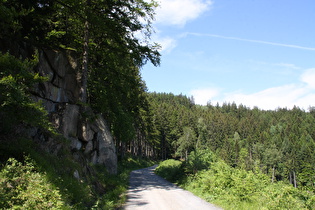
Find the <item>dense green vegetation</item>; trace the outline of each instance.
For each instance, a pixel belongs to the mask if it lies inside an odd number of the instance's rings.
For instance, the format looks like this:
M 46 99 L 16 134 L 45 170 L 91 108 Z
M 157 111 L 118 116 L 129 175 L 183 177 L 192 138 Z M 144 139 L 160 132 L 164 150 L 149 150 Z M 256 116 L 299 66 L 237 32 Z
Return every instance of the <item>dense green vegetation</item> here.
M 146 139 L 149 106 L 145 96 L 146 87 L 140 76 L 140 69 L 148 61 L 156 65 L 160 63 L 158 45 L 150 42 L 150 36 L 152 32 L 151 23 L 153 19 L 154 9 L 157 5 L 154 1 L 134 0 L 119 1 L 85 0 L 74 1 L 70 0 L 27 0 L 23 1 L 13 0 L 0 0 L 0 170 L 0 207 L 21 209 L 30 208 L 39 209 L 54 208 L 89 209 L 93 207 L 103 209 L 113 209 L 120 206 L 124 202 L 122 194 L 127 190 L 127 178 L 130 170 L 135 167 L 144 166 L 147 161 L 123 157 L 127 150 L 126 143 L 133 142 L 128 148 L 137 147 L 138 142 Z M 74 159 L 67 143 L 54 129 L 48 119 L 48 114 L 41 104 L 33 101 L 32 96 L 37 85 L 48 79 L 37 73 L 38 53 L 40 49 L 49 49 L 62 52 L 68 50 L 75 54 L 80 70 L 82 90 L 80 100 L 76 103 L 83 108 L 92 106 L 94 113 L 102 113 L 110 127 L 121 156 L 119 173 L 115 176 L 109 175 L 104 168 L 79 163 Z M 55 143 L 64 145 L 58 154 L 51 154 L 31 140 L 24 137 L 25 128 L 40 128 L 42 133 L 48 138 L 53 138 Z M 144 38 L 138 39 L 140 33 Z M 140 154 L 139 150 L 132 154 Z M 77 156 L 84 160 L 78 152 Z M 30 194 L 31 190 L 35 195 Z
M 201 155 L 199 159 L 193 152 L 189 155 L 189 162 L 183 162 L 171 159 L 163 162 L 156 168 L 155 172 L 159 175 L 178 184 L 182 187 L 192 192 L 198 196 L 212 203 L 214 203 L 226 209 L 310 209 L 314 209 L 315 205 L 315 197 L 314 192 L 302 190 L 294 187 L 283 182 L 272 183 L 268 176 L 258 171 L 247 171 L 243 169 L 234 168 L 228 165 L 223 161 L 215 157 L 214 153 L 207 151 L 198 151 L 211 159 L 204 159 Z M 197 163 L 194 168 L 199 170 L 193 173 L 190 169 L 192 162 Z M 176 170 L 176 173 L 169 174 L 168 171 L 173 171 Z M 201 171 L 201 164 L 203 166 Z M 183 167 L 178 167 L 180 165 Z
M 132 157 L 162 159 L 177 158 L 160 165 L 156 172 L 173 181 L 177 181 L 187 188 L 209 200 L 229 208 L 228 203 L 236 202 L 240 209 L 249 207 L 258 208 L 314 208 L 315 151 L 315 109 L 311 107 L 306 111 L 296 107 L 290 110 L 285 108 L 269 111 L 228 103 L 203 106 L 195 105 L 194 100 L 185 96 L 165 93 L 148 93 L 144 82 L 141 78 L 140 69 L 148 61 L 156 65 L 160 64 L 159 45 L 150 42 L 151 28 L 156 3 L 143 0 L 110 1 L 96 0 L 31 0 L 21 1 L 13 0 L 0 0 L 0 161 L 1 165 L 0 180 L 0 204 L 9 208 L 93 208 L 114 208 L 120 206 L 124 201 L 120 195 L 126 190 L 128 173 L 133 167 L 146 163 Z M 35 85 L 47 79 L 36 73 L 38 59 L 37 50 L 41 49 L 70 50 L 76 54 L 79 61 L 82 90 L 79 104 L 83 107 L 90 106 L 97 113 L 101 113 L 107 121 L 113 135 L 120 160 L 120 167 L 118 176 L 109 176 L 104 169 L 93 166 L 84 169 L 79 163 L 74 161 L 66 147 L 57 154 L 49 154 L 33 142 L 23 137 L 20 127 L 37 127 L 56 141 L 66 144 L 49 123 L 47 113 L 40 103 L 35 103 L 31 98 Z M 72 175 L 77 171 L 84 175 L 83 179 Z M 139 39 L 139 34 L 143 34 L 143 39 Z M 30 190 L 37 193 L 29 195 Z
M 153 165 L 155 162 L 145 159 L 126 157 L 120 161 L 117 175 L 109 175 L 104 167 L 96 166 L 90 166 L 86 172 L 77 162 L 73 161 L 70 151 L 64 151 L 56 156 L 45 152 L 36 146 L 33 141 L 26 139 L 21 139 L 17 140 L 11 139 L 5 139 L 12 142 L 10 145 L 1 145 L 0 150 L 1 156 L 12 157 L 17 158 L 9 158 L 3 165 L 0 171 L 0 204 L 1 208 L 10 209 L 89 209 L 93 208 L 100 209 L 115 209 L 120 207 L 125 203 L 126 199 L 125 193 L 128 188 L 128 177 L 131 170 L 139 169 Z M 72 175 L 76 171 L 80 174 L 89 173 L 88 176 L 76 178 Z
M 272 111 L 259 110 L 258 108 L 251 109 L 241 105 L 231 104 L 200 106 L 194 105 L 192 100 L 183 96 L 175 96 L 172 94 L 165 94 L 151 93 L 149 96 L 152 107 L 153 116 L 155 121 L 156 137 L 162 147 L 158 148 L 163 151 L 159 153 L 165 157 L 178 157 L 185 158 L 186 154 L 199 149 L 208 149 L 212 151 L 229 165 L 235 168 L 244 169 L 248 171 L 252 171 L 257 168 L 263 173 L 269 176 L 272 181 L 286 181 L 290 183 L 294 186 L 312 190 L 314 189 L 315 134 L 314 130 L 315 122 L 315 115 L 313 109 L 308 112 L 295 107 L 291 110 L 283 108 Z
M 160 163 L 158 167 L 155 169 L 155 173 L 168 180 L 174 182 L 176 181 L 183 175 L 182 170 L 182 162 L 177 160 L 172 159 L 168 159 Z
M 5 166 L 1 171 L 0 176 L 1 181 L 0 196 L 0 204 L 1 208 L 10 209 L 8 208 L 31 209 L 59 209 L 65 207 L 60 194 L 58 190 L 52 185 L 46 181 L 47 178 L 42 174 L 34 171 L 34 166 L 28 159 L 24 165 L 11 157 Z
M 31 197 L 20 198 L 15 200 L 5 195 L 9 190 L 15 193 L 10 196 L 16 197 L 20 197 L 28 193 L 31 189 L 35 191 L 34 187 L 38 186 L 39 181 L 43 187 L 48 186 L 55 190 L 53 192 L 56 197 L 51 197 L 52 200 L 46 197 L 44 189 L 39 188 L 37 198 L 38 200 L 43 199 L 42 203 L 33 202 L 34 208 L 42 208 L 57 199 L 58 203 L 55 204 L 69 207 L 73 207 L 81 209 L 85 207 L 93 205 L 96 200 L 101 199 L 101 195 L 97 189 L 92 189 L 91 183 L 97 181 L 103 188 L 107 187 L 106 183 L 98 181 L 96 173 L 87 180 L 85 176 L 77 179 L 72 175 L 76 171 L 82 175 L 83 169 L 81 165 L 74 161 L 70 152 L 65 149 L 59 152 L 58 156 L 46 152 L 41 149 L 32 140 L 21 137 L 16 137 L 11 135 L 1 136 L 2 140 L 4 139 L 11 144 L 2 144 L 0 148 L 1 156 L 3 167 L 0 172 L 1 176 L 0 182 L 2 186 L 6 186 L 1 193 L 2 204 L 6 206 L 8 205 L 12 208 L 28 205 L 28 199 L 34 199 Z M 32 181 L 31 181 L 34 177 L 39 177 Z M 94 172 L 98 171 L 91 168 Z M 7 159 L 7 161 L 2 161 Z
M 0 91 L 1 95 L 0 100 L 1 107 L 0 114 L 1 119 L 0 124 L 0 134 L 12 132 L 13 127 L 21 122 L 28 125 L 42 127 L 47 130 L 51 130 L 49 124 L 46 111 L 44 109 L 39 103 L 35 103 L 30 97 L 30 90 L 33 85 L 46 79 L 31 71 L 36 63 L 36 59 L 22 61 L 7 53 L 5 54 L 0 54 Z
M 209 104 L 205 106 L 194 105 L 193 100 L 181 95 L 177 96 L 170 94 L 150 93 L 151 102 L 156 109 L 152 109 L 156 120 L 157 137 L 167 154 L 161 153 L 163 157 L 172 158 L 180 158 L 184 161 L 180 170 L 177 174 L 184 174 L 181 178 L 165 176 L 167 170 L 178 169 L 179 161 L 162 163 L 157 169 L 157 173 L 173 181 L 175 180 L 184 187 L 190 190 L 209 201 L 214 202 L 228 209 L 259 209 L 263 208 L 272 209 L 314 209 L 314 198 L 315 158 L 314 154 L 315 138 L 314 128 L 315 124 L 315 116 L 312 108 L 307 112 L 296 107 L 290 110 L 284 108 L 272 111 L 264 111 L 257 108 L 251 109 L 241 105 L 225 103 L 221 106 Z
M 36 66 L 36 49 L 70 50 L 75 53 L 79 62 L 82 89 L 79 103 L 83 106 L 91 106 L 96 113 L 102 113 L 109 124 L 114 135 L 118 149 L 123 156 L 127 148 L 125 144 L 132 142 L 131 147 L 138 147 L 138 141 L 144 141 L 148 128 L 148 102 L 145 96 L 146 87 L 140 76 L 140 68 L 149 61 L 155 65 L 159 65 L 160 61 L 159 46 L 149 40 L 152 30 L 151 24 L 153 19 L 154 10 L 157 5 L 154 1 L 135 0 L 119 1 L 87 0 L 74 1 L 64 0 L 53 1 L 49 0 L 21 1 L 14 1 L 0 0 L 1 21 L 0 28 L 1 73 L 0 77 L 1 81 L 1 105 L 0 116 L 4 119 L 1 123 L 11 119 L 16 123 L 29 121 L 30 116 L 16 116 L 15 109 L 22 110 L 34 117 L 40 118 L 38 124 L 44 126 L 48 123 L 43 121 L 40 116 L 46 115 L 40 110 L 40 105 L 27 101 L 34 84 L 44 79 L 34 72 L 32 67 Z M 14 123 L 9 125 L 4 124 L 0 127 L 13 127 Z M 137 154 L 142 152 L 136 150 Z

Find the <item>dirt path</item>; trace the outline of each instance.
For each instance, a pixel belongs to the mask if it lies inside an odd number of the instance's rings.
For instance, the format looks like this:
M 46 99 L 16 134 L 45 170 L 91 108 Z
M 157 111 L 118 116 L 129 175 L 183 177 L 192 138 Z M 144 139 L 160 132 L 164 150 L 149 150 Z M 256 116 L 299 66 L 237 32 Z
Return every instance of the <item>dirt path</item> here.
M 196 196 L 191 193 L 180 188 L 160 177 L 154 174 L 153 170 L 154 170 L 156 166 L 154 166 L 147 168 L 133 171 L 130 176 L 130 185 L 127 196 L 127 201 L 124 207 L 125 210 L 167 210 L 193 210 L 197 209 L 200 210 L 205 209 L 214 210 L 221 209 Z

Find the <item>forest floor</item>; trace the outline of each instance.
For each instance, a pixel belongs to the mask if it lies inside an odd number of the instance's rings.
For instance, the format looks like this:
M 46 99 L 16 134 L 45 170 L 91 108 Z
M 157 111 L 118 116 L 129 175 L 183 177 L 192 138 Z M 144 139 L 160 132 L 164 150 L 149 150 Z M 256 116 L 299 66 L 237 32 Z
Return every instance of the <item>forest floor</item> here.
M 214 205 L 207 202 L 189 192 L 182 189 L 153 173 L 157 165 L 151 167 L 138 170 L 132 171 L 130 175 L 130 182 L 129 189 L 127 193 L 127 201 L 123 208 L 126 210 L 139 210 L 143 209 L 150 210 L 159 209 L 168 210 L 177 209 L 186 210 L 200 209 L 209 210 L 216 210 L 221 209 Z

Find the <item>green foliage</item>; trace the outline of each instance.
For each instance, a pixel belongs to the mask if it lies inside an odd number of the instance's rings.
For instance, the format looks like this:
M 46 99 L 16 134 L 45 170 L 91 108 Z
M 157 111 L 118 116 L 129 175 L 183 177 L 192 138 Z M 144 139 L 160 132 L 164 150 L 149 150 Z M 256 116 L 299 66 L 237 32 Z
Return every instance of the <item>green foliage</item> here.
M 148 61 L 158 66 L 160 61 L 159 46 L 150 42 L 150 36 L 152 32 L 151 24 L 153 19 L 154 9 L 157 5 L 154 1 L 133 0 L 121 1 L 104 1 L 100 0 L 92 1 L 81 0 L 77 1 L 62 0 L 58 1 L 45 0 L 23 1 L 23 5 L 19 0 L 1 0 L 0 7 L 0 39 L 1 51 L 8 54 L 1 54 L 0 61 L 0 120 L 1 161 L 11 156 L 21 157 L 23 153 L 29 153 L 39 165 L 39 171 L 45 171 L 48 179 L 58 187 L 61 195 L 73 208 L 78 209 L 92 206 L 97 199 L 105 208 L 118 205 L 114 200 L 125 188 L 119 186 L 119 181 L 114 181 L 110 178 L 106 179 L 89 167 L 83 164 L 85 168 L 71 160 L 70 150 L 57 156 L 51 156 L 41 151 L 36 145 L 27 145 L 25 141 L 20 142 L 10 136 L 16 125 L 27 125 L 51 129 L 46 112 L 40 103 L 36 103 L 30 98 L 34 85 L 46 79 L 33 72 L 33 68 L 38 60 L 31 61 L 26 59 L 35 48 L 57 49 L 73 49 L 81 56 L 88 46 L 88 55 L 89 103 L 96 111 L 104 114 L 108 120 L 117 144 L 131 142 L 147 144 L 149 117 L 149 107 L 145 95 L 146 87 L 140 76 L 140 68 Z M 103 198 L 98 198 L 99 194 L 95 188 L 104 188 L 106 193 Z M 73 176 L 73 171 L 78 171 L 83 178 L 77 181 Z M 135 35 L 141 33 L 144 39 L 139 40 Z M 65 144 L 57 141 L 58 147 Z M 97 204 L 98 209 L 104 207 Z M 76 58 L 83 61 L 83 57 Z M 81 78 L 82 82 L 87 78 Z M 86 34 L 90 35 L 85 39 Z
M 266 175 L 258 173 L 258 174 L 242 169 L 234 169 L 222 161 L 217 161 L 212 163 L 210 168 L 208 170 L 200 171 L 193 176 L 191 176 L 183 183 L 183 187 L 189 190 L 210 202 L 216 203 L 226 209 L 308 209 L 314 209 L 314 193 L 307 191 L 303 191 L 286 184 L 280 182 L 278 183 L 271 183 L 269 179 Z
M 193 150 L 188 157 L 188 159 L 185 163 L 185 172 L 190 174 L 190 173 L 194 174 L 201 170 L 207 169 L 211 166 L 212 162 L 213 162 L 217 159 L 215 155 L 212 151 L 208 150 Z
M 159 45 L 150 41 L 150 37 L 153 32 L 151 24 L 154 18 L 154 9 L 158 6 L 155 1 L 134 0 L 120 1 L 109 1 L 97 0 L 93 1 L 79 0 L 75 1 L 63 0 L 56 1 L 46 0 L 38 0 L 21 2 L 16 0 L 2 0 L 0 6 L 0 37 L 1 51 L 11 53 L 17 57 L 28 57 L 29 45 L 33 48 L 64 49 L 72 49 L 77 52 L 77 60 L 83 62 L 78 66 L 83 66 L 81 74 L 82 88 L 88 95 L 88 103 L 95 111 L 104 114 L 114 135 L 118 142 L 129 142 L 135 139 L 147 139 L 149 126 L 149 121 L 146 117 L 149 109 L 145 97 L 146 88 L 140 74 L 140 68 L 149 61 L 156 66 L 160 63 Z M 28 119 L 28 116 L 14 116 L 10 118 L 10 111 L 15 110 L 17 104 L 29 104 L 30 106 L 23 105 L 23 110 L 16 112 L 37 116 L 41 104 L 30 104 L 25 96 L 24 86 L 17 86 L 17 78 L 10 72 L 2 81 L 2 86 L 9 88 L 5 93 L 10 92 L 10 97 L 16 102 L 2 112 L 9 115 L 2 116 L 13 122 Z M 12 126 L 5 124 L 0 129 L 9 130 Z M 20 78 L 30 81 L 24 74 Z M 4 87 L 0 87 L 0 91 L 3 92 Z M 137 35 L 142 34 L 141 40 Z M 39 122 L 39 126 L 46 123 Z M 33 86 L 25 84 L 28 88 Z M 12 74 L 13 78 L 8 75 Z M 8 101 L 5 97 L 3 100 Z
M 122 63 L 119 58 L 119 61 L 107 61 L 114 64 L 115 68 L 109 66 L 100 71 L 92 71 L 90 75 L 90 92 L 92 107 L 96 110 L 104 114 L 111 127 L 113 135 L 120 141 L 127 142 L 135 138 L 136 134 L 136 129 L 141 128 L 143 132 L 146 129 L 142 125 L 146 123 L 143 119 L 143 117 L 148 111 L 147 101 L 144 95 L 145 87 L 139 76 L 139 69 L 135 68 L 131 68 L 132 64 L 130 62 Z
M 142 155 L 142 150 L 149 151 L 157 157 L 164 159 L 186 154 L 186 164 L 171 163 L 157 170 L 166 171 L 192 174 L 189 179 L 194 187 L 210 193 L 208 199 L 217 199 L 221 197 L 229 201 L 239 203 L 240 209 L 258 202 L 258 191 L 261 191 L 266 208 L 314 208 L 315 146 L 315 116 L 313 107 L 308 113 L 295 106 L 292 110 L 284 109 L 265 111 L 256 108 L 252 109 L 232 103 L 202 106 L 195 105 L 192 99 L 182 95 L 159 93 L 146 93 L 146 87 L 141 78 L 140 69 L 148 60 L 157 66 L 160 61 L 159 46 L 149 41 L 152 30 L 151 26 L 156 2 L 148 2 L 143 0 L 111 1 L 61 0 L 57 1 L 39 0 L 21 2 L 17 0 L 2 0 L 0 4 L 0 42 L 3 52 L 9 52 L 16 55 L 0 54 L 0 135 L 7 134 L 20 124 L 51 129 L 47 120 L 47 115 L 40 103 L 36 103 L 29 98 L 36 83 L 45 79 L 32 72 L 36 60 L 22 60 L 17 58 L 27 56 L 27 51 L 20 55 L 17 49 L 20 44 L 54 49 L 62 47 L 74 49 L 80 55 L 88 48 L 88 83 L 89 103 L 94 109 L 106 116 L 118 145 L 125 145 L 119 151 L 124 151 L 127 145 L 135 150 L 138 155 Z M 69 175 L 79 166 L 68 165 L 62 166 L 55 160 L 50 168 L 44 160 L 41 164 L 48 171 L 47 176 L 51 178 L 66 199 L 80 207 L 97 197 L 88 183 L 81 183 Z M 104 198 L 110 200 L 122 191 L 123 187 L 114 188 L 118 182 L 107 182 L 114 195 L 107 193 Z M 211 152 L 204 152 L 200 149 L 207 149 L 215 153 L 217 158 L 225 161 L 213 161 Z M 135 35 L 140 33 L 144 35 L 144 39 L 140 40 Z M 113 206 L 115 202 L 104 203 L 106 207 Z M 7 137 L 0 140 L 13 142 Z M 1 157 L 7 157 L 7 153 L 1 153 Z M 170 179 L 179 179 L 173 174 Z M 274 185 L 270 185 L 270 180 L 275 181 Z M 17 156 L 22 156 L 22 148 Z M 35 160 L 40 163 L 40 157 Z M 188 158 L 189 151 L 193 151 Z M 280 186 L 286 190 L 279 190 Z
M 135 170 L 152 166 L 152 165 L 156 164 L 156 162 L 152 160 L 144 158 L 136 157 L 132 156 L 128 154 L 120 161 L 118 167 L 118 171 L 122 172 L 126 170 L 129 171 Z
M 2 169 L 0 173 L 0 205 L 2 208 L 23 209 L 60 209 L 66 207 L 65 203 L 62 199 L 61 195 L 58 189 L 53 184 L 49 182 L 46 175 L 38 172 L 35 167 L 35 166 L 29 158 L 26 158 L 25 163 L 23 164 L 12 158 L 10 158 Z
M 296 107 L 291 110 L 283 109 L 264 111 L 257 108 L 251 109 L 244 106 L 233 103 L 224 103 L 220 107 L 218 103 L 215 107 L 210 103 L 206 106 L 202 106 L 194 105 L 189 98 L 181 95 L 177 95 L 162 93 L 149 93 L 149 101 L 152 108 L 155 138 L 157 141 L 158 151 L 162 159 L 173 157 L 181 157 L 187 150 L 187 154 L 191 151 L 202 149 L 208 149 L 214 152 L 219 159 L 223 159 L 228 165 L 232 167 L 249 171 L 261 172 L 269 176 L 271 181 L 275 182 L 278 181 L 290 182 L 293 186 L 303 189 L 314 191 L 315 163 L 315 135 L 313 128 L 315 125 L 315 120 L 314 109 L 307 112 Z M 189 173 L 193 173 L 194 169 L 193 165 L 198 165 L 198 156 L 195 152 L 195 158 L 196 162 L 186 166 Z M 189 136 L 183 134 L 195 133 L 195 138 L 183 138 Z M 190 133 L 187 131 L 189 126 Z
M 58 191 L 61 196 L 63 201 L 69 208 L 80 209 L 91 206 L 97 199 L 97 193 L 93 191 L 93 176 L 88 178 L 83 176 L 84 175 L 82 166 L 74 161 L 69 150 L 64 147 L 59 151 L 57 156 L 47 153 L 39 148 L 37 144 L 33 140 L 24 138 L 11 137 L 10 139 L 5 138 L 0 140 L 1 141 L 0 154 L 0 160 L 4 162 L 11 157 L 26 163 L 28 162 L 23 160 L 25 155 L 30 158 L 34 168 L 34 171 L 44 175 L 47 182 L 54 186 Z M 78 171 L 81 178 L 80 181 L 73 176 L 74 171 Z M 60 138 L 55 140 L 60 144 L 64 144 Z M 94 170 L 90 169 L 91 173 Z
M 0 54 L 0 70 L 1 68 L 0 77 L 0 114 L 1 118 L 0 127 L 0 133 L 4 133 L 12 131 L 13 127 L 21 123 L 34 126 L 41 127 L 47 130 L 52 130 L 47 118 L 47 113 L 40 102 L 34 102 L 30 97 L 30 92 L 36 83 L 43 81 L 46 79 L 36 74 L 32 71 L 37 59 L 30 61 L 28 60 L 22 61 L 12 56 L 8 54 Z
M 264 205 L 269 209 L 314 209 L 314 198 L 315 198 L 314 194 L 306 191 L 302 191 L 297 189 L 292 186 L 280 182 L 276 184 L 271 184 L 266 187 L 267 188 L 263 190 L 261 194 L 261 198 L 259 199 L 260 205 Z
M 178 147 L 176 152 L 182 156 L 185 155 L 185 159 L 187 160 L 188 156 L 188 152 L 190 152 L 196 145 L 196 140 L 197 138 L 195 132 L 191 129 L 193 128 L 188 127 L 184 127 L 183 130 L 183 135 L 178 139 L 177 143 Z
M 57 189 L 60 196 L 65 207 L 71 209 L 89 209 L 93 208 L 100 209 L 114 209 L 119 208 L 126 202 L 126 193 L 128 186 L 129 175 L 132 170 L 134 170 L 154 165 L 156 162 L 146 159 L 133 157 L 128 155 L 118 163 L 118 175 L 109 175 L 104 166 L 86 166 L 89 173 L 86 177 L 86 172 L 82 166 L 72 160 L 71 153 L 67 150 L 61 151 L 58 153 L 58 157 L 47 153 L 37 148 L 37 146 L 32 140 L 24 139 L 17 140 L 11 139 L 11 144 L 2 145 L 0 148 L 0 160 L 4 160 L 7 157 L 14 157 L 21 160 L 23 159 L 23 153 L 28 155 L 31 159 L 32 171 L 37 173 L 43 175 L 46 181 L 53 188 L 46 188 L 49 189 Z M 73 175 L 73 171 L 78 171 L 80 178 L 78 181 Z
M 158 93 L 153 93 L 148 93 L 148 99 L 150 104 L 151 112 L 151 121 L 154 123 L 152 128 L 151 133 L 154 133 L 154 137 L 157 142 L 155 150 L 158 152 L 160 158 L 163 159 L 171 158 L 175 153 L 178 147 L 177 141 L 183 134 L 183 127 L 191 127 L 194 133 L 194 128 L 195 122 L 192 116 L 193 101 L 187 97 L 183 95 L 175 96 L 174 94 Z
M 155 173 L 160 176 L 172 182 L 179 180 L 179 179 L 183 174 L 182 162 L 177 160 L 172 159 L 168 159 L 160 163 L 158 167 L 155 169 Z
M 154 10 L 157 5 L 155 1 L 145 1 L 141 0 L 133 1 L 127 1 L 99 1 L 93 2 L 89 5 L 84 1 L 80 4 L 67 2 L 69 7 L 84 14 L 83 18 L 74 13 L 70 9 L 69 13 L 80 20 L 78 27 L 82 27 L 86 20 L 89 24 L 89 62 L 88 89 L 90 102 L 93 109 L 105 115 L 114 136 L 118 142 L 129 142 L 135 139 L 137 142 L 147 138 L 147 134 L 149 123 L 145 118 L 149 113 L 148 103 L 145 96 L 146 87 L 141 78 L 140 69 L 148 60 L 155 65 L 159 65 L 160 60 L 159 45 L 150 42 L 150 36 L 152 32 L 151 24 L 153 19 Z M 138 39 L 134 34 L 143 34 L 143 39 Z

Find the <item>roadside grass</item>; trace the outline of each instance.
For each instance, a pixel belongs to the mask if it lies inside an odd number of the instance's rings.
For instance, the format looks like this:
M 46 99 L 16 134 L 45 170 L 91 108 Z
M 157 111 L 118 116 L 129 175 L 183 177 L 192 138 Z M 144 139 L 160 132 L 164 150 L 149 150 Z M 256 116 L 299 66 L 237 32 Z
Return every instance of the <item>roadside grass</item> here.
M 250 171 L 232 168 L 226 165 L 223 161 L 220 161 L 215 163 L 207 170 L 200 171 L 194 175 L 190 175 L 181 186 L 185 189 L 190 191 L 200 197 L 225 209 L 237 209 L 235 210 L 250 209 L 256 210 L 265 209 L 315 209 L 315 196 L 313 192 L 301 190 L 283 182 L 272 183 L 268 176 L 261 174 L 256 174 Z
M 181 178 L 184 173 L 182 165 L 183 165 L 181 161 L 172 159 L 168 159 L 170 160 L 166 160 L 160 163 L 158 167 L 155 169 L 155 173 L 160 176 L 172 182 L 176 182 L 181 179 Z
M 66 145 L 57 155 L 48 153 L 39 148 L 32 140 L 20 137 L 0 137 L 0 204 L 9 208 L 16 209 L 14 208 L 51 209 L 116 209 L 121 207 L 126 201 L 126 192 L 129 184 L 128 180 L 130 172 L 133 170 L 151 166 L 157 162 L 144 159 L 136 158 L 129 156 L 119 162 L 118 171 L 118 175 L 109 175 L 104 166 L 97 166 L 87 165 L 85 169 L 81 164 L 73 160 L 72 152 L 68 150 Z M 76 170 L 80 176 L 79 179 L 73 175 Z M 59 144 L 66 144 L 61 138 Z M 36 194 L 29 193 L 31 191 Z M 46 189 L 52 189 L 47 191 Z
M 2 175 L 2 183 L 9 181 L 10 177 L 4 175 L 4 173 L 7 167 L 11 165 L 12 159 L 15 164 L 25 168 L 25 170 L 18 175 L 18 168 L 11 169 L 12 173 L 16 170 L 17 175 L 22 177 L 26 174 L 31 174 L 33 176 L 37 176 L 46 181 L 42 184 L 48 185 L 57 190 L 61 197 L 62 202 L 70 209 L 85 209 L 92 206 L 96 199 L 96 195 L 92 188 L 90 180 L 82 178 L 80 181 L 73 176 L 74 171 L 78 171 L 81 176 L 83 173 L 81 165 L 73 160 L 70 152 L 66 149 L 62 148 L 57 156 L 46 152 L 38 148 L 38 146 L 32 140 L 21 137 L 9 139 L 9 142 L 1 142 L 0 152 L 1 154 L 1 163 L 0 167 Z M 17 194 L 24 194 L 27 187 L 28 186 L 17 189 L 15 189 Z M 19 203 L 12 203 L 12 208 L 18 208 Z M 6 200 L 5 202 L 10 202 L 10 200 Z M 31 164 L 31 168 L 27 166 Z M 65 142 L 59 142 L 63 144 Z
M 167 160 L 161 163 L 156 169 L 157 174 L 177 184 L 181 187 L 191 192 L 209 202 L 226 209 L 240 210 L 247 209 L 259 210 L 276 209 L 315 209 L 315 196 L 314 192 L 295 188 L 293 186 L 283 182 L 278 182 L 272 183 L 269 177 L 261 173 L 256 173 L 238 168 L 232 168 L 223 161 L 213 158 L 208 164 L 207 168 L 203 167 L 195 167 L 196 170 L 187 170 L 187 165 L 190 169 L 189 161 L 183 162 L 172 160 Z M 173 171 L 176 170 L 176 173 L 167 174 L 168 171 Z M 177 175 L 184 172 L 183 176 L 179 176 Z M 180 165 L 184 167 L 177 167 Z

